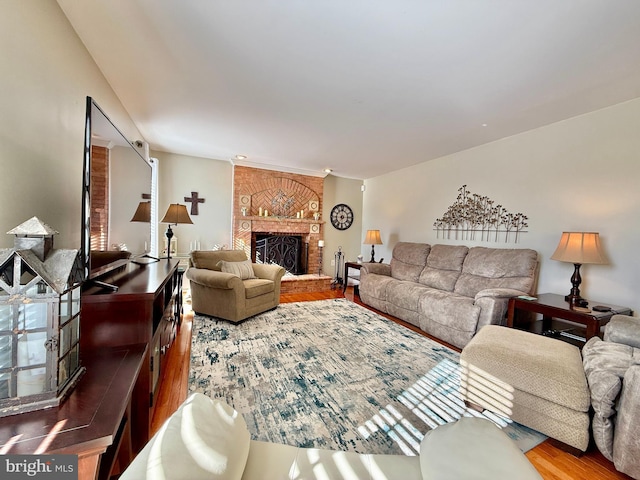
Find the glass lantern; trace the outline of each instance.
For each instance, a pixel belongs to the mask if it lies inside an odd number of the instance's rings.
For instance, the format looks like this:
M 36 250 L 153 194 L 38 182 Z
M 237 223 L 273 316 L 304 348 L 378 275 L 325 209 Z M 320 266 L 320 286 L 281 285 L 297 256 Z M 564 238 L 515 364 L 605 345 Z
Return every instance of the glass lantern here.
M 22 413 L 57 405 L 83 373 L 79 360 L 80 308 L 81 283 L 77 283 L 66 289 L 62 289 L 53 280 L 50 285 L 46 279 L 50 279 L 49 271 L 28 252 L 12 250 L 0 252 L 4 259 L 0 265 L 0 416 Z M 42 267 L 43 272 L 38 272 L 37 267 Z

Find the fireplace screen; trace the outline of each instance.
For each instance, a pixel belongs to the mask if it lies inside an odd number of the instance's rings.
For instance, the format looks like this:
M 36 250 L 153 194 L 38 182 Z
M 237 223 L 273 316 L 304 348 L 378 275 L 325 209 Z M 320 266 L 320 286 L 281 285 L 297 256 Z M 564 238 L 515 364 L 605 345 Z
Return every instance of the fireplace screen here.
M 295 275 L 304 274 L 306 269 L 306 246 L 303 242 L 301 236 L 279 235 L 261 235 L 257 234 L 255 238 L 255 245 L 253 262 L 258 263 L 277 264 L 285 268 L 287 273 Z

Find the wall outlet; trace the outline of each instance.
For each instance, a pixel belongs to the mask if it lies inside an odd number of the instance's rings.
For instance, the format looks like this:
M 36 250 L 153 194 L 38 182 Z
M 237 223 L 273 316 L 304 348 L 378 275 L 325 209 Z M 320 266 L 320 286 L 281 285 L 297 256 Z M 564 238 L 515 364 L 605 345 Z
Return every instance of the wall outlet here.
M 335 266 L 335 259 L 332 259 L 330 264 L 331 266 Z

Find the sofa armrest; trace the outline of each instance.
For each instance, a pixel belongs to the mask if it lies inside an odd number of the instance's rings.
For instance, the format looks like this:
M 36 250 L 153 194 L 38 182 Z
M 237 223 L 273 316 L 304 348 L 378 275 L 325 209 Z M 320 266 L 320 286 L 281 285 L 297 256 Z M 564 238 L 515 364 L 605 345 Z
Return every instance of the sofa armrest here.
M 382 275 L 391 276 L 391 268 L 390 264 L 380 263 L 363 263 L 361 269 L 360 268 L 361 275 L 370 273 L 375 274 Z
M 492 298 L 501 299 L 507 299 L 518 296 L 523 295 L 527 295 L 527 293 L 515 289 L 503 288 L 493 288 L 489 289 L 485 289 L 478 292 L 475 296 L 476 301 L 480 298 L 488 297 Z
M 270 280 L 276 282 L 280 281 L 285 272 L 284 268 L 278 265 L 268 264 L 261 264 L 253 263 L 252 266 L 255 274 L 258 278 Z
M 243 286 L 242 280 L 237 276 L 233 274 L 212 270 L 190 267 L 186 272 L 186 277 L 192 282 L 211 288 L 225 289 L 229 290 Z
M 605 324 L 604 340 L 617 343 L 620 343 L 637 348 L 640 348 L 640 318 L 623 315 L 613 315 L 609 323 Z
M 506 322 L 506 316 L 508 307 L 509 299 L 516 296 L 522 295 L 526 295 L 526 293 L 518 290 L 505 288 L 494 288 L 492 289 L 486 289 L 482 290 L 475 295 L 474 304 L 481 308 L 480 314 L 478 319 L 477 330 L 486 325 L 492 324 L 497 325 L 504 325 Z
M 640 363 L 632 366 L 626 371 L 623 381 L 623 386 L 620 394 L 613 445 L 613 461 L 616 469 L 636 479 L 640 478 L 640 463 L 638 459 L 640 455 L 640 417 L 637 413 L 640 409 Z

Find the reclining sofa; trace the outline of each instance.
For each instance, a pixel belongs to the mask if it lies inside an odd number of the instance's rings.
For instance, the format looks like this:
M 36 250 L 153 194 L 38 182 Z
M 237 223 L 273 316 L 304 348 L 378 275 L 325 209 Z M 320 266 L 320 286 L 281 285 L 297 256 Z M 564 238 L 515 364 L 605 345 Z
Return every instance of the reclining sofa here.
M 431 335 L 462 349 L 481 327 L 488 324 L 504 324 L 509 298 L 521 295 L 531 295 L 535 290 L 538 264 L 536 251 L 529 249 L 505 249 L 452 245 L 399 242 L 394 247 L 390 264 L 366 263 L 361 267 L 359 288 L 361 301 L 370 306 L 414 325 Z
M 428 432 L 420 443 L 420 456 L 367 454 L 312 448 L 304 448 L 281 444 L 252 440 L 242 415 L 224 402 L 212 399 L 200 393 L 193 393 L 168 419 L 121 476 L 119 480 L 214 480 L 360 480 L 423 480 L 472 478 L 478 480 L 538 480 L 542 478 L 512 440 L 488 419 L 465 416 L 456 422 L 442 425 Z

